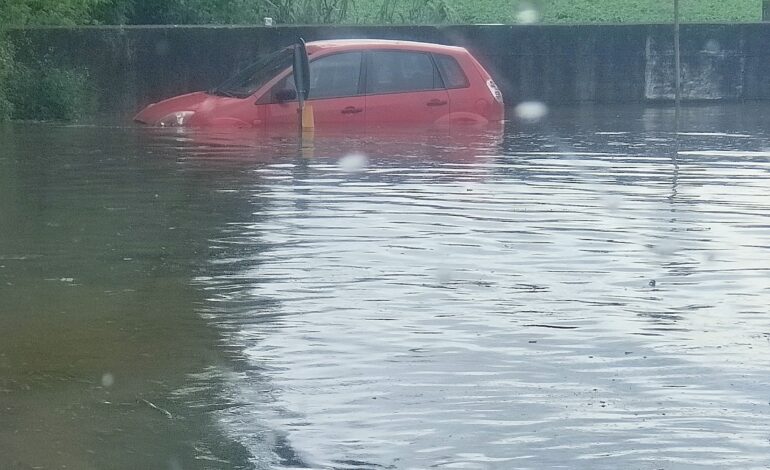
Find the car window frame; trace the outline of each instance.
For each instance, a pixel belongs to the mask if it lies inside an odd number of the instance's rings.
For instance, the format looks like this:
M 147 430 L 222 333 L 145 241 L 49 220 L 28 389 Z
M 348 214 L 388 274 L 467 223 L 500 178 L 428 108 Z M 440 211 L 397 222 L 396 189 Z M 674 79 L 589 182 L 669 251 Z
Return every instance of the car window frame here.
M 364 66 L 365 74 L 363 78 L 364 96 L 379 96 L 396 94 L 419 93 L 434 91 L 447 90 L 445 82 L 438 66 L 433 56 L 432 52 L 428 51 L 409 49 L 390 48 L 386 49 L 370 49 L 366 51 Z M 409 90 L 404 90 L 384 92 L 377 92 L 373 93 L 368 90 L 368 76 L 370 64 L 370 60 L 373 54 L 383 52 L 410 53 L 427 55 L 433 67 L 434 79 L 438 79 L 440 83 L 432 88 Z
M 350 54 L 360 54 L 361 61 L 360 63 L 357 92 L 353 95 L 327 96 L 320 98 L 314 98 L 311 94 L 306 102 L 321 101 L 331 99 L 351 98 L 364 96 L 365 82 L 366 54 L 367 51 L 362 49 L 349 50 L 337 51 L 315 57 L 311 57 L 309 62 L 311 67 L 314 62 L 337 55 Z M 295 103 L 298 99 L 283 101 L 279 101 L 275 98 L 275 94 L 279 89 L 278 87 L 291 77 L 291 67 L 286 71 L 282 72 L 282 76 L 274 83 L 264 95 L 258 99 L 256 104 L 278 104 Z

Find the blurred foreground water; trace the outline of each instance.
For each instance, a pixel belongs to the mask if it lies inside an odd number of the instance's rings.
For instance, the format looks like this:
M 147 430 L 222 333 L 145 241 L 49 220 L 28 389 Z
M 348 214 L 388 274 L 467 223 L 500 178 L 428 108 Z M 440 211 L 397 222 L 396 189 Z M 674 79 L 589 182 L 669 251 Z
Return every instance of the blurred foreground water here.
M 587 468 L 593 469 L 770 468 L 770 106 L 688 107 L 677 140 L 671 109 L 622 107 L 551 109 L 545 122 L 507 124 L 505 132 L 395 133 L 364 136 L 317 136 L 300 151 L 295 140 L 121 127 L 14 124 L 0 128 L 0 469 L 225 469 L 236 468 L 413 469 L 434 468 L 499 469 Z

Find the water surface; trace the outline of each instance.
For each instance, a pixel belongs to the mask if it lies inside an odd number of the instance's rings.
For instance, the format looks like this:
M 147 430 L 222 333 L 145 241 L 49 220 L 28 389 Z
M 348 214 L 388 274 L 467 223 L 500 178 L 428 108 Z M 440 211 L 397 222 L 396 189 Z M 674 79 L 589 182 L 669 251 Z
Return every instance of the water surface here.
M 770 468 L 770 238 L 769 107 L 745 105 L 685 109 L 681 134 L 674 134 L 673 112 L 664 108 L 623 107 L 554 109 L 540 124 L 507 123 L 506 132 L 416 133 L 316 137 L 299 149 L 295 140 L 115 127 L 14 124 L 0 131 L 0 468 L 121 468 L 532 469 L 555 468 Z

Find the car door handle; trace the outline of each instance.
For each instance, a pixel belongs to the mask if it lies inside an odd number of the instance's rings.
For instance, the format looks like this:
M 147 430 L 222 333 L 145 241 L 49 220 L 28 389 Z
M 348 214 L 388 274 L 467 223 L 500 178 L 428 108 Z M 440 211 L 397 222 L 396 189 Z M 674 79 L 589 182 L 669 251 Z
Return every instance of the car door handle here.
M 357 108 L 353 106 L 350 106 L 345 108 L 340 112 L 343 114 L 355 114 L 363 112 L 363 108 Z
M 437 99 L 433 99 L 427 103 L 427 106 L 431 107 L 444 106 L 448 104 L 448 101 L 444 100 Z

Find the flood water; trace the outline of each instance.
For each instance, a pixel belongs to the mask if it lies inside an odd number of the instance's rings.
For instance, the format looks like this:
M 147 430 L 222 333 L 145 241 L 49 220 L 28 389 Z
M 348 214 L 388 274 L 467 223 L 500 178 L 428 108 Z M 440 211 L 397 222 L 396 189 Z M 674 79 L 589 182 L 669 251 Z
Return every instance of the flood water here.
M 453 134 L 397 133 L 373 136 L 318 136 L 301 150 L 293 140 L 103 126 L 15 124 L 0 128 L 0 469 L 234 469 L 303 468 L 334 469 L 631 469 L 770 468 L 770 106 L 695 106 L 683 112 L 682 133 L 676 139 L 672 109 L 651 107 L 556 108 L 538 125 L 509 121 L 504 134 L 490 131 Z

